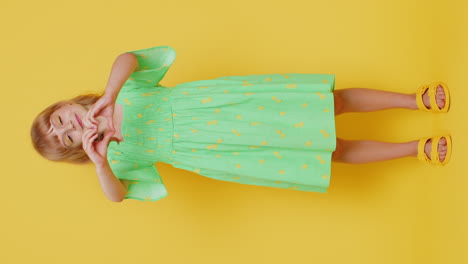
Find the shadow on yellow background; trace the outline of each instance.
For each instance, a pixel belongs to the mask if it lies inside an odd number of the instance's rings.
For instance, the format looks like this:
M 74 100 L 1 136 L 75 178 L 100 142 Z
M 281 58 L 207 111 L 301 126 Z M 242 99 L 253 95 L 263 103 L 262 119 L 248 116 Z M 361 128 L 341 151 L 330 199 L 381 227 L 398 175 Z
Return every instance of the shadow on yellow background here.
M 467 109 L 462 98 L 468 98 L 464 77 L 468 68 L 467 1 L 343 1 L 244 1 L 224 2 L 212 1 L 87 1 L 75 2 L 53 1 L 5 2 L 0 10 L 3 37 L 1 63 L 4 97 L 1 105 L 3 147 L 2 198 L 3 210 L 0 219 L 1 263 L 326 263 L 389 263 L 468 263 L 465 247 L 467 243 L 467 163 L 461 160 L 467 145 L 465 138 Z M 393 109 L 368 113 L 350 113 L 336 117 L 337 136 L 349 140 L 365 139 L 392 142 L 404 142 L 430 136 L 451 134 L 453 142 L 451 162 L 445 167 L 430 166 L 411 157 L 362 165 L 334 163 L 328 194 L 312 193 L 218 181 L 162 163 L 156 163 L 170 195 L 156 203 L 127 200 L 119 204 L 108 201 L 102 192 L 93 165 L 80 166 L 49 162 L 35 153 L 30 143 L 29 130 L 34 116 L 51 103 L 87 92 L 98 92 L 104 89 L 114 58 L 122 52 L 167 44 L 177 50 L 177 58 L 162 82 L 164 86 L 231 75 L 279 73 L 332 73 L 336 75 L 336 89 L 358 87 L 413 94 L 419 85 L 441 80 L 449 85 L 452 103 L 449 113 L 439 114 L 403 109 Z

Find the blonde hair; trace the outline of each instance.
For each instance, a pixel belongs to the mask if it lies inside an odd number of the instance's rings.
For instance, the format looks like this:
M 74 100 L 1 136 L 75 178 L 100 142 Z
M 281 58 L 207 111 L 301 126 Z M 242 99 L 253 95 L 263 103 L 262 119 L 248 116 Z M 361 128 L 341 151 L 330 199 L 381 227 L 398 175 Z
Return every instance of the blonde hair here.
M 34 120 L 31 129 L 31 138 L 34 149 L 42 156 L 51 161 L 59 161 L 77 164 L 81 164 L 89 162 L 90 160 L 83 148 L 82 145 L 75 147 L 66 147 L 62 145 L 56 135 L 53 136 L 47 135 L 47 131 L 51 128 L 50 119 L 51 115 L 59 108 L 67 104 L 74 103 L 79 104 L 89 109 L 90 106 L 103 96 L 103 92 L 98 94 L 90 94 L 80 95 L 71 99 L 60 101 L 51 105 L 41 112 Z

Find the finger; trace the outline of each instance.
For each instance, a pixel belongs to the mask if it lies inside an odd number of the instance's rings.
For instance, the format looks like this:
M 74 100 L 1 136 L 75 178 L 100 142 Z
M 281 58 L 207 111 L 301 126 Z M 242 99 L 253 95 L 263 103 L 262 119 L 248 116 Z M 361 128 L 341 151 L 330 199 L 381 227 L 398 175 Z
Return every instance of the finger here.
M 89 154 L 93 154 L 97 151 L 94 149 L 96 149 L 93 145 L 93 143 L 95 139 L 95 138 L 99 135 L 95 134 L 91 136 L 87 139 L 86 143 L 86 147 L 85 152 L 87 152 Z
M 90 144 L 93 144 L 95 142 L 96 138 L 100 137 L 99 136 L 99 134 L 94 134 L 90 139 Z
M 95 129 L 89 129 L 91 130 L 87 130 L 83 135 L 82 141 L 87 144 L 86 145 L 88 148 L 89 144 L 92 144 L 91 137 L 96 136 L 97 134 Z
M 106 141 L 110 140 L 110 138 L 114 135 L 115 131 L 110 131 L 110 130 L 108 131 L 104 134 L 102 140 L 100 141 L 104 141 L 108 140 Z
M 115 134 L 115 130 L 112 130 L 108 131 L 109 132 L 105 135 L 105 139 L 106 137 L 110 138 Z
M 96 111 L 98 111 L 98 109 L 94 108 L 92 110 L 88 112 L 88 116 L 87 117 L 91 124 L 93 125 L 97 125 L 98 122 L 96 120 L 94 116 L 96 115 Z
M 96 144 L 96 150 L 100 155 L 105 156 L 107 152 L 107 150 L 108 144 L 111 138 L 114 133 L 113 132 L 109 132 L 105 134 L 103 139 Z
M 82 136 L 82 147 L 85 152 L 88 153 L 88 145 L 87 138 L 84 133 Z
M 102 115 L 102 113 L 106 106 L 104 101 L 100 100 L 95 104 L 94 113 L 93 117 L 97 116 Z
M 95 111 L 91 117 L 91 120 L 93 124 L 97 126 L 99 123 L 95 118 L 96 114 L 94 113 L 96 113 Z
M 99 123 L 95 120 L 94 116 L 96 115 L 96 113 L 100 111 L 99 108 L 99 102 L 96 102 L 89 110 L 87 114 L 87 118 L 90 122 L 91 123 L 95 124 Z
M 87 127 L 94 127 L 94 125 L 90 117 L 92 117 L 94 114 L 94 107 L 90 107 L 90 108 L 86 114 L 84 120 L 83 120 L 85 123 Z
M 92 127 L 91 124 L 92 124 L 91 117 L 93 114 L 93 107 L 91 107 L 87 113 L 85 119 L 88 126 L 88 127 Z
M 87 117 L 85 117 L 82 121 L 86 128 L 90 128 L 94 127 Z
M 88 155 L 90 159 L 94 161 L 96 157 L 97 154 L 98 156 L 98 153 L 96 149 L 96 145 L 95 147 L 94 145 L 90 143 L 88 146 L 88 147 L 85 151 L 87 155 Z M 92 138 L 91 139 L 92 141 Z
M 88 134 L 89 136 L 90 132 L 91 134 L 96 132 L 96 129 L 87 129 L 87 131 L 86 129 L 82 135 L 82 138 L 86 138 Z
M 86 118 L 86 121 L 87 127 L 92 129 L 96 127 L 96 126 L 90 119 Z
M 84 147 L 86 146 L 87 136 L 89 132 L 89 130 L 85 130 L 84 134 L 83 132 L 81 139 L 82 139 L 83 148 Z
M 112 134 L 108 133 L 107 133 L 100 142 L 101 143 L 105 145 L 106 147 L 109 142 L 112 136 Z
M 86 143 L 86 146 L 89 146 L 90 140 L 90 138 L 97 135 L 95 131 L 91 130 L 87 130 L 84 134 L 83 132 L 82 140 L 85 145 Z

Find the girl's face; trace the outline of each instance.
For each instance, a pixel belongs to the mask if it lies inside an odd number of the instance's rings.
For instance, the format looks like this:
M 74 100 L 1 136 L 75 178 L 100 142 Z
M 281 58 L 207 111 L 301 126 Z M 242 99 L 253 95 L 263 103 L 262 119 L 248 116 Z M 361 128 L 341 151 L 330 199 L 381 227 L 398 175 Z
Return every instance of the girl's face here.
M 51 125 L 51 127 L 47 134 L 51 136 L 57 135 L 62 145 L 66 147 L 76 147 L 82 145 L 82 136 L 84 132 L 90 128 L 85 126 L 82 120 L 85 119 L 88 111 L 88 109 L 80 104 L 71 103 L 61 107 L 54 112 L 51 116 L 49 121 Z M 98 129 L 99 137 L 103 132 L 107 131 L 107 121 L 104 117 L 98 116 L 95 119 L 99 122 Z

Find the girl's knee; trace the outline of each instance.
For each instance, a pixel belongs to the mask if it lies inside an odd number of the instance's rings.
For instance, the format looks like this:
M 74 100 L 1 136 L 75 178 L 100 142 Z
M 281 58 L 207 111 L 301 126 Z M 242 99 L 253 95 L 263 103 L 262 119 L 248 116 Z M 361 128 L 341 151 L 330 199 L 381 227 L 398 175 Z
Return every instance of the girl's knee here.
M 335 116 L 343 113 L 343 99 L 340 90 L 335 90 L 333 91 L 334 103 L 334 112 Z
M 339 138 L 336 138 L 336 148 L 334 152 L 332 154 L 332 161 L 341 161 L 342 155 L 343 157 L 344 147 L 344 140 Z

